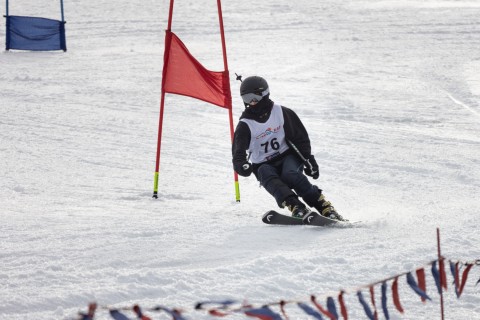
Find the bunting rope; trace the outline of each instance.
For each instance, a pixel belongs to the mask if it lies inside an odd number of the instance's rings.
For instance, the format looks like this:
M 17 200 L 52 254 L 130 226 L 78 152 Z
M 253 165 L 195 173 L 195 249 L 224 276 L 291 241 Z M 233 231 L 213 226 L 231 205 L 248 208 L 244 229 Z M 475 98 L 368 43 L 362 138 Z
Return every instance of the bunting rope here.
M 378 319 L 380 309 L 386 319 L 390 319 L 390 313 L 387 306 L 388 282 L 393 281 L 391 288 L 393 303 L 397 311 L 403 315 L 404 310 L 400 302 L 398 291 L 398 278 L 405 276 L 407 283 L 414 293 L 418 295 L 424 304 L 427 300 L 432 301 L 431 297 L 426 293 L 425 268 L 430 266 L 437 290 L 440 295 L 443 289 L 447 289 L 447 269 L 440 266 L 448 262 L 456 297 L 460 298 L 464 290 L 469 273 L 473 267 L 480 267 L 480 259 L 467 262 L 446 260 L 443 256 L 442 259 L 432 261 L 412 271 L 408 271 L 365 285 L 351 289 L 324 295 L 320 299 L 312 293 L 308 300 L 282 300 L 256 306 L 238 300 L 206 301 L 196 303 L 194 309 L 188 312 L 198 311 L 205 312 L 215 317 L 225 317 L 235 314 L 242 314 L 246 316 L 263 320 L 288 320 L 289 318 L 285 309 L 286 304 L 295 305 L 307 315 L 314 319 L 325 320 L 349 319 L 347 307 L 344 301 L 344 294 L 355 294 L 367 317 L 372 320 Z M 137 319 L 144 320 L 153 320 L 146 314 L 162 312 L 170 316 L 172 320 L 190 320 L 183 315 L 189 308 L 170 308 L 162 306 L 157 306 L 145 309 L 141 309 L 139 305 L 116 308 L 105 306 L 99 306 L 95 303 L 90 303 L 87 313 L 79 312 L 75 320 L 94 320 L 96 312 L 100 310 L 107 311 L 112 319 L 119 320 Z M 378 310 L 375 298 L 375 286 L 381 284 L 381 303 Z M 340 313 L 338 313 L 335 298 L 336 296 L 340 309 Z M 365 289 L 368 289 L 369 300 L 364 294 Z M 319 300 L 326 301 L 325 305 L 320 304 Z M 480 278 L 474 285 L 480 284 Z M 274 308 L 278 308 L 279 312 L 275 312 Z

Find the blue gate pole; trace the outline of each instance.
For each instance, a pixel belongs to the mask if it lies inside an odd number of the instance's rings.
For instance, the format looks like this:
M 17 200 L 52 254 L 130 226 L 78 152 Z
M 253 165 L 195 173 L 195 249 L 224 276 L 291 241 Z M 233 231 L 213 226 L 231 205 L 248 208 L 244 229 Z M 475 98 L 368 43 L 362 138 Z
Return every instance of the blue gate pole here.
M 61 17 L 63 23 L 64 21 L 64 11 L 63 0 L 59 1 L 61 2 Z M 8 3 L 8 0 L 7 1 Z
M 9 2 L 10 1 L 6 0 L 6 15 L 8 18 L 9 14 Z

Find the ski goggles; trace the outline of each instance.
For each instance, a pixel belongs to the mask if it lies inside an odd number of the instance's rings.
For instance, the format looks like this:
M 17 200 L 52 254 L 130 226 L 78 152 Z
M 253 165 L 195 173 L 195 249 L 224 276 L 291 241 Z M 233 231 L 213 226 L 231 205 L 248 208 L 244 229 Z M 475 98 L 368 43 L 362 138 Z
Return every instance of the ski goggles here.
M 269 90 L 267 87 L 267 89 L 261 92 L 248 93 L 241 95 L 242 99 L 243 99 L 244 103 L 249 104 L 249 105 L 258 103 L 260 100 L 268 94 L 269 94 Z

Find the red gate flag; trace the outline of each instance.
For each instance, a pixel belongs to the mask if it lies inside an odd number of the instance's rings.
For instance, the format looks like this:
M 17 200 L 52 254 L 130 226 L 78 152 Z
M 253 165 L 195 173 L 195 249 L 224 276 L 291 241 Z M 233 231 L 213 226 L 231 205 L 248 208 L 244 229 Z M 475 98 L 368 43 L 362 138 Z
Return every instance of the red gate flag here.
M 165 92 L 187 96 L 208 102 L 224 108 L 231 109 L 232 105 L 232 101 L 229 83 L 229 75 L 228 70 L 220 72 L 209 71 L 193 57 L 180 39 L 172 32 L 166 29 L 164 64 L 162 83 L 162 87 Z
M 190 53 L 187 48 L 175 34 L 171 32 L 174 0 L 170 0 L 168 24 L 165 37 L 164 65 L 162 73 L 162 80 L 159 123 L 155 172 L 153 197 L 158 199 L 158 184 L 164 109 L 165 97 L 165 92 L 187 96 L 207 102 L 227 109 L 229 114 L 231 139 L 233 143 L 234 132 L 233 123 L 232 100 L 230 87 L 228 66 L 221 5 L 221 1 L 217 0 L 217 4 L 224 65 L 224 71 L 220 72 L 216 72 L 208 70 L 197 60 Z M 240 202 L 240 195 L 238 178 L 238 174 L 234 171 L 234 181 L 235 185 L 236 201 Z

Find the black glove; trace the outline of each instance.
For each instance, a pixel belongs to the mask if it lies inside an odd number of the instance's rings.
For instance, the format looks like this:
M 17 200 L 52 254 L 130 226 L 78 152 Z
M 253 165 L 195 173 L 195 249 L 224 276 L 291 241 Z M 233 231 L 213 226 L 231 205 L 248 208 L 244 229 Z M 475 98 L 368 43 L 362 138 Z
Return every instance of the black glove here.
M 319 177 L 319 168 L 317 163 L 313 155 L 310 155 L 306 160 L 304 163 L 305 166 L 304 171 L 306 175 L 310 176 L 314 179 L 318 179 Z
M 240 175 L 244 177 L 246 177 L 250 176 L 253 171 L 253 167 L 251 163 L 247 162 L 244 162 L 240 167 L 239 165 L 236 169 L 236 172 Z

